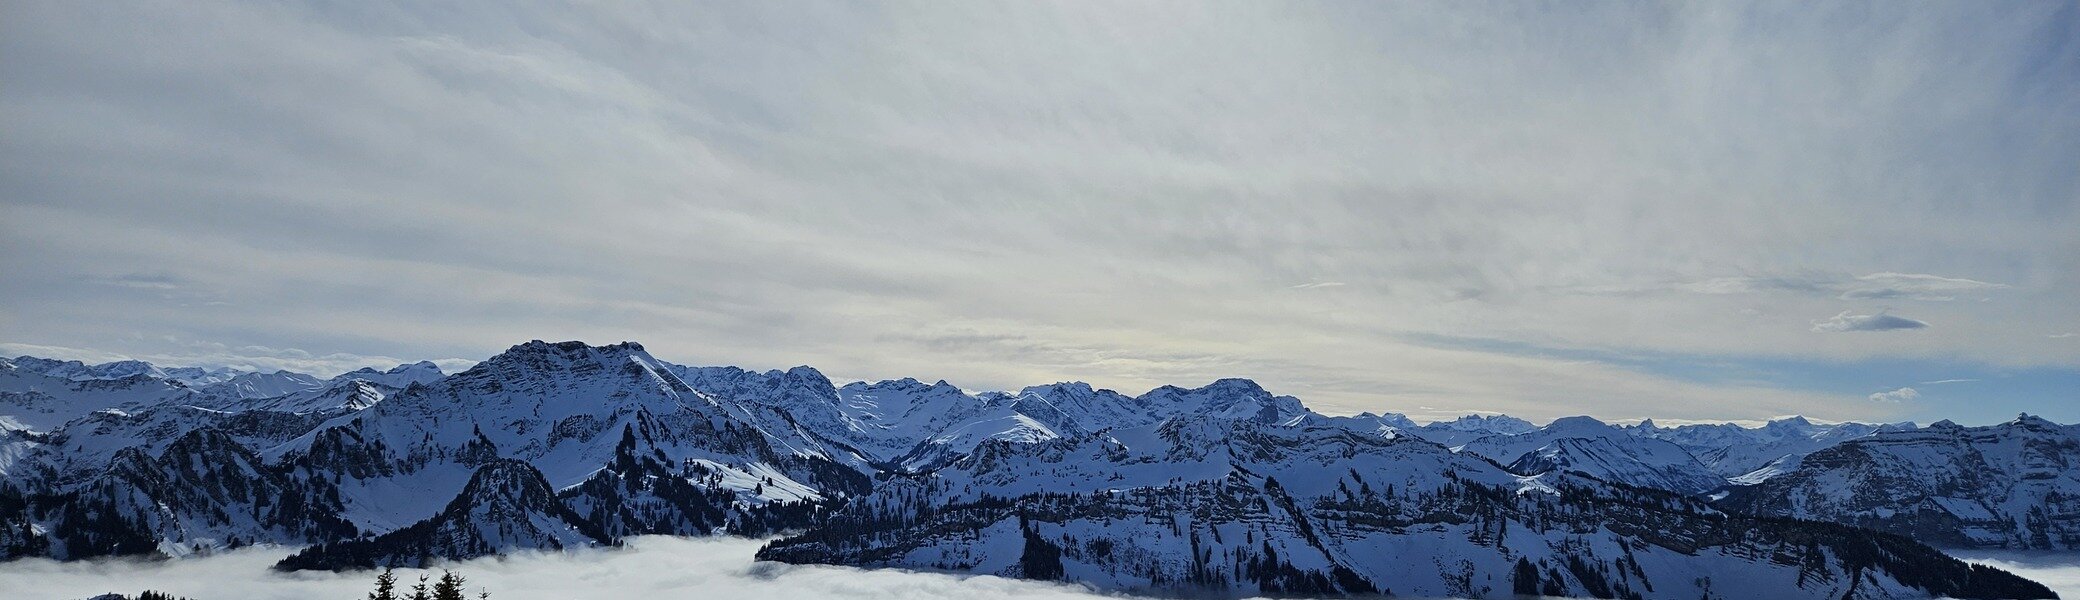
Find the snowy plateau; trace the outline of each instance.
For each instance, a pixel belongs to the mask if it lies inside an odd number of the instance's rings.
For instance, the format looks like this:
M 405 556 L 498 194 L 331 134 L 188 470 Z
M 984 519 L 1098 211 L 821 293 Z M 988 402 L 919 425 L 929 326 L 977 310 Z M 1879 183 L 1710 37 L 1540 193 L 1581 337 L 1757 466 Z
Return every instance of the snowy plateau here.
M 1695 598 L 2050 598 L 2051 589 L 2008 572 L 1955 559 L 1947 552 L 2080 552 L 2080 428 L 2025 415 L 2003 425 L 1814 423 L 1794 416 L 1761 426 L 1616 424 L 1575 416 L 1540 425 L 1496 414 L 1421 425 L 1399 414 L 1323 415 L 1241 378 L 1130 395 L 1070 382 L 983 393 L 916 379 L 836 384 L 811 367 L 765 372 L 665 363 L 632 342 L 604 346 L 528 341 L 456 374 L 424 362 L 330 377 L 118 362 L 96 365 L 31 357 L 0 359 L 0 559 L 73 561 L 110 556 L 250 556 L 253 548 L 282 548 L 273 570 L 345 571 L 500 556 L 606 552 L 656 536 L 768 539 L 755 553 L 761 561 L 1051 580 L 1103 592 L 1191 597 L 1316 596 Z

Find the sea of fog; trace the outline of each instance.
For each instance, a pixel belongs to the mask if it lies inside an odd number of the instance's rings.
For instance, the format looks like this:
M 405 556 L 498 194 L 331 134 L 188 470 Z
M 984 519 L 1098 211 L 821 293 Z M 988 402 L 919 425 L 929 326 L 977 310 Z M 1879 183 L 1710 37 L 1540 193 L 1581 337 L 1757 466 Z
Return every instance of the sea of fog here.
M 1969 562 L 1988 565 L 2008 571 L 2044 584 L 2066 600 L 2080 599 L 2080 552 L 2057 553 L 2053 552 L 1973 551 L 1947 551 L 1952 555 Z
M 1078 587 L 985 576 L 962 577 L 952 575 L 752 562 L 751 558 L 762 543 L 758 540 L 648 536 L 628 539 L 626 548 L 558 553 L 532 553 L 467 561 L 448 565 L 466 577 L 472 598 L 481 587 L 495 600 L 650 599 L 699 599 L 740 598 L 757 600 L 916 599 L 978 600 L 992 598 L 1091 600 L 1104 597 Z M 10 600 L 77 600 L 108 592 L 133 594 L 148 588 L 203 600 L 356 600 L 370 590 L 373 573 L 272 572 L 269 567 L 289 553 L 284 549 L 248 548 L 207 557 L 157 561 L 117 560 L 62 563 L 38 558 L 0 563 L 0 595 Z M 417 571 L 399 571 L 401 581 L 415 580 Z
M 468 578 L 471 595 L 483 588 L 497 600 L 553 600 L 638 598 L 683 599 L 745 598 L 763 600 L 942 599 L 954 600 L 1119 598 L 1071 586 L 991 577 L 752 562 L 760 541 L 728 538 L 695 539 L 655 536 L 631 538 L 624 549 L 557 553 L 532 553 L 467 561 L 448 565 Z M 364 597 L 370 587 L 372 573 L 275 573 L 268 568 L 288 553 L 285 549 L 249 548 L 208 557 L 158 561 L 112 560 L 63 563 L 36 558 L 0 563 L 0 595 L 10 600 L 77 600 L 108 592 L 134 594 L 148 588 L 203 600 L 352 600 Z M 2049 585 L 2064 598 L 2080 599 L 2080 554 L 1962 553 L 1959 557 L 2009 570 Z M 418 571 L 400 571 L 400 580 L 411 581 Z

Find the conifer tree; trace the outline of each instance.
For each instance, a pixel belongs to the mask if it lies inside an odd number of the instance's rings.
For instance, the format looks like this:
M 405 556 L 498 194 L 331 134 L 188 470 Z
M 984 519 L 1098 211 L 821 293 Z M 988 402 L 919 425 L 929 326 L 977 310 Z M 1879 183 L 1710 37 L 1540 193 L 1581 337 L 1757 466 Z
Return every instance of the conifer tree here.
M 429 575 L 421 574 L 417 583 L 413 586 L 410 600 L 431 600 L 428 589 L 428 585 Z
M 368 600 L 398 600 L 395 594 L 395 575 L 391 569 L 387 568 L 376 577 L 375 588 L 368 596 Z
M 432 600 L 466 600 L 462 587 L 465 581 L 464 577 L 452 571 L 445 571 L 435 585 Z

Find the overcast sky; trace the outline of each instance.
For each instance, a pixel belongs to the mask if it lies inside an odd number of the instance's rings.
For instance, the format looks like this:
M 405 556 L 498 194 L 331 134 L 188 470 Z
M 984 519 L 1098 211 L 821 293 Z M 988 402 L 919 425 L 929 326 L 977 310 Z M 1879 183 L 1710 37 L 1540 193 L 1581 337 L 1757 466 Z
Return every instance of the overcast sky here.
M 0 20 L 0 353 L 336 371 L 410 359 L 480 359 L 526 339 L 641 342 L 667 361 L 767 368 L 812 364 L 837 379 L 940 378 L 977 391 L 1075 379 L 1130 392 L 1241 375 L 1328 412 L 1399 411 L 1423 418 L 1492 410 L 1533 418 L 1756 419 L 1799 412 L 1819 419 L 2005 421 L 2021 410 L 2080 422 L 2080 2 L 1589 3 L 604 3 L 586 7 L 516 4 L 6 2 Z

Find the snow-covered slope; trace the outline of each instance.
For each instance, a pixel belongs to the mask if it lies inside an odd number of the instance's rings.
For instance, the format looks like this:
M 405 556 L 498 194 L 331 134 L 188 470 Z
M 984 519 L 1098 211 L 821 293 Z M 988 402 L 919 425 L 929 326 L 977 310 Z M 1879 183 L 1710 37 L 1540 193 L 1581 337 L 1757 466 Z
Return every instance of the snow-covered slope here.
M 338 515 L 337 497 L 323 480 L 305 480 L 262 462 L 258 456 L 227 434 L 205 427 L 180 435 L 154 457 L 138 447 L 121 450 L 108 462 L 108 468 L 37 515 L 53 531 L 49 554 L 61 558 L 79 558 L 155 550 L 173 556 L 204 548 L 231 547 L 257 542 L 290 543 L 355 535 L 355 529 Z
M 919 567 L 1086 581 L 1110 589 L 1395 593 L 1494 597 L 1515 592 L 1656 597 L 1922 597 L 1939 592 L 2032 596 L 2039 592 L 1998 572 L 1963 569 L 1910 542 L 1819 524 L 1787 524 L 1728 515 L 1683 496 L 1609 482 L 1696 492 L 1718 480 L 1674 442 L 1580 418 L 1540 427 L 1500 415 L 1418 426 L 1401 415 L 1324 416 L 1240 378 L 1193 388 L 1163 386 L 1135 397 L 1074 382 L 983 393 L 911 379 L 837 385 L 811 367 L 769 371 L 670 365 L 630 342 L 605 346 L 532 341 L 448 376 L 427 363 L 349 373 L 314 385 L 302 376 L 25 359 L 0 362 L 0 557 L 185 553 L 260 541 L 311 546 L 283 568 L 340 568 L 613 543 L 627 535 L 804 534 L 773 549 L 791 560 Z M 1813 465 L 1785 459 L 1774 470 L 1791 481 Z
M 1910 542 L 1835 526 L 1727 518 L 1695 502 L 1665 493 L 1622 489 L 1560 475 L 1531 479 L 1506 472 L 1488 461 L 1410 437 L 1380 437 L 1331 426 L 1285 426 L 1252 420 L 1184 418 L 1150 426 L 1032 444 L 986 442 L 973 454 L 937 471 L 895 478 L 843 509 L 818 529 L 773 543 L 759 553 L 766 560 L 930 569 L 1078 582 L 1102 589 L 1219 596 L 1373 594 L 1497 598 L 1520 594 L 1660 598 L 1924 598 L 1947 594 L 2047 597 L 2049 590 L 2004 573 L 1981 571 Z
M 1475 414 L 1463 416 L 1455 420 L 1434 422 L 1409 432 L 1425 439 L 1449 446 L 1456 446 L 1483 437 L 1524 433 L 1537 429 L 1536 425 L 1524 420 L 1502 414 Z
M 573 342 L 552 344 L 536 341 L 516 346 L 461 373 L 400 392 L 369 408 L 338 419 L 269 453 L 278 459 L 339 477 L 349 516 L 366 529 L 382 531 L 408 524 L 431 512 L 433 502 L 456 493 L 481 463 L 498 458 L 518 459 L 534 465 L 557 488 L 578 484 L 612 461 L 622 430 L 633 428 L 654 441 L 672 465 L 694 465 L 718 473 L 714 485 L 731 490 L 758 491 L 749 499 L 758 502 L 816 500 L 835 466 L 820 455 L 777 451 L 775 439 L 794 437 L 792 431 L 767 432 L 737 419 L 713 398 L 693 389 L 634 343 L 595 347 Z
M 360 379 L 333 380 L 320 388 L 273 397 L 243 400 L 232 406 L 224 407 L 233 410 L 256 410 L 334 416 L 355 412 L 371 407 L 399 389 Z
M 1330 416 L 1311 413 L 1301 418 L 1295 425 L 1337 427 L 1357 432 L 1389 438 L 1412 435 L 1421 436 L 1416 433 L 1421 427 L 1402 414 L 1393 413 L 1377 414 L 1367 412 L 1352 416 Z
M 402 364 L 384 371 L 378 371 L 373 368 L 365 368 L 345 373 L 330 380 L 335 383 L 347 380 L 361 380 L 386 388 L 400 390 L 414 384 L 429 384 L 446 376 L 437 365 L 429 361 L 421 361 L 416 363 Z
M 490 460 L 474 471 L 464 488 L 435 516 L 380 536 L 312 546 L 282 561 L 278 568 L 289 570 L 320 567 L 333 568 L 420 567 L 434 557 L 461 559 L 525 550 L 557 550 L 611 544 L 611 538 L 561 503 L 542 474 L 526 462 L 507 459 Z
M 287 371 L 276 371 L 272 373 L 244 373 L 221 382 L 201 386 L 199 390 L 213 395 L 244 399 L 269 398 L 314 391 L 325 386 L 326 381 L 315 376 Z
M 1717 505 L 1749 513 L 1833 521 L 1893 532 L 1943 546 L 2080 550 L 2080 430 L 2024 414 L 2012 422 L 1986 427 L 1962 427 L 1946 421 L 1915 431 L 1887 431 L 1808 454 L 1794 465 L 1780 465 L 1782 472 L 1737 489 Z
M 1686 450 L 1668 441 L 1639 437 L 1590 417 L 1578 416 L 1558 419 L 1543 427 L 1517 434 L 1485 436 L 1464 444 L 1459 450 L 1510 465 L 1519 473 L 1532 474 L 1561 470 L 1586 474 L 1603 480 L 1686 493 L 1706 492 L 1724 485 L 1725 479 L 1714 474 Z
M 1709 492 L 1728 484 L 1725 479 L 1712 474 L 1687 453 L 1672 445 L 1662 446 L 1659 442 L 1643 443 L 1632 440 L 1592 437 L 1588 438 L 1563 438 L 1526 453 L 1510 464 L 1508 470 L 1523 474 L 1540 474 L 1557 471 L 1581 474 L 1607 481 L 1690 494 Z
M 234 380 L 226 385 L 242 385 L 230 393 L 218 392 L 228 400 L 213 407 L 225 410 L 260 410 L 332 416 L 355 412 L 373 406 L 388 396 L 414 385 L 430 384 L 438 381 L 444 376 L 438 367 L 429 361 L 396 366 L 384 372 L 366 368 L 346 373 L 314 385 L 307 385 L 312 378 L 291 374 L 276 373 L 281 377 L 272 385 L 264 386 L 256 384 L 257 378 L 246 376 L 241 380 Z M 266 393 L 287 390 L 281 394 Z
M 1731 424 L 1695 424 L 1663 429 L 1648 421 L 1628 430 L 1637 436 L 1670 441 L 1688 450 L 1717 475 L 1731 477 L 1746 475 L 1787 457 L 1799 457 L 1836 444 L 1882 431 L 1914 429 L 1913 423 L 1882 425 L 1855 423 L 1815 424 L 1802 417 L 1795 416 L 1770 421 L 1760 427 L 1752 428 Z
M 190 401 L 202 395 L 181 383 L 143 373 L 105 377 L 82 377 L 62 376 L 19 366 L 26 360 L 19 358 L 0 365 L 0 429 L 27 429 L 48 431 L 69 421 L 103 410 L 130 411 L 164 403 Z

